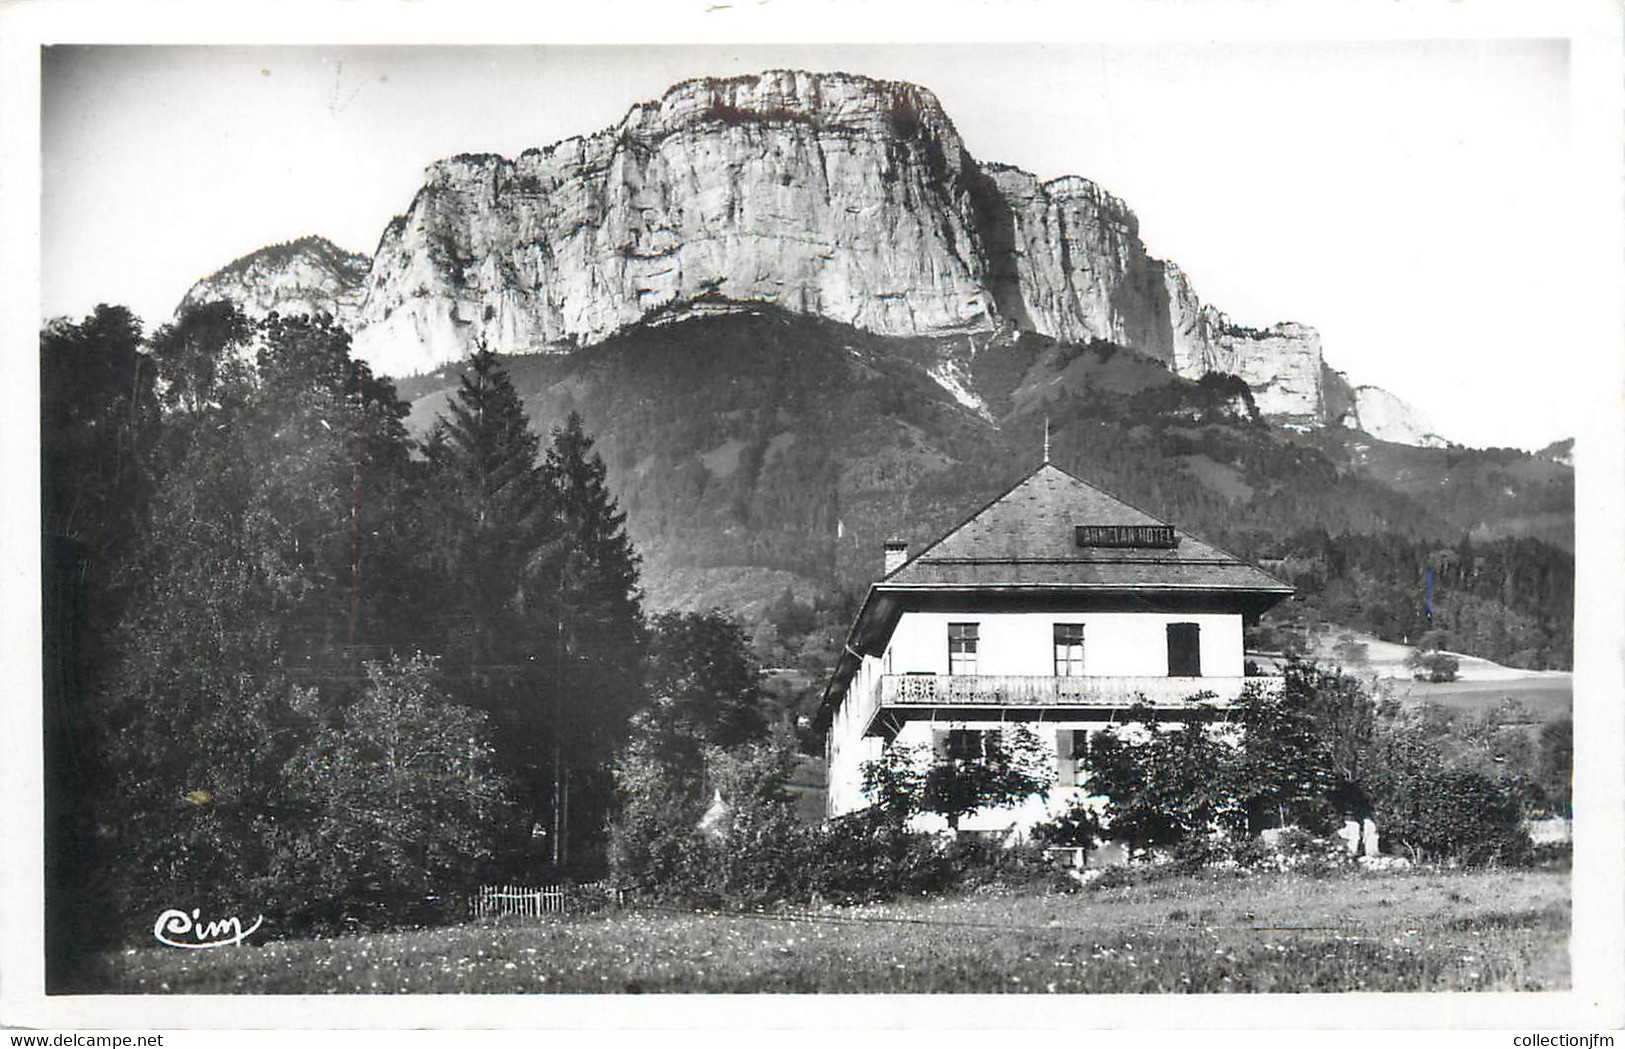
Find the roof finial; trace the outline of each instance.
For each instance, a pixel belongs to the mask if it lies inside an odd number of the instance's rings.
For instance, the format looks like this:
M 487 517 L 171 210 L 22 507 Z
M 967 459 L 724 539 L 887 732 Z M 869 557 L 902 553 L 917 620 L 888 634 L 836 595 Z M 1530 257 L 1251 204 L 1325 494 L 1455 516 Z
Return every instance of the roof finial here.
M 1050 420 L 1046 415 L 1044 427 L 1043 454 L 1043 463 L 1047 465 L 1050 461 Z

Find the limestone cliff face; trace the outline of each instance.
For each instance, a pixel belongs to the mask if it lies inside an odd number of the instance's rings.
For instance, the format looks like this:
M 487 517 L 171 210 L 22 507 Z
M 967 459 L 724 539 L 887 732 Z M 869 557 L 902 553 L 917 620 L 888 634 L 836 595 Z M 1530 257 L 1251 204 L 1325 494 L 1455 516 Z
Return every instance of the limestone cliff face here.
M 346 252 L 324 238 L 313 236 L 259 250 L 234 262 L 194 285 L 183 298 L 180 309 L 204 302 L 225 300 L 236 303 L 248 316 L 259 319 L 272 312 L 288 315 L 327 312 L 345 327 L 354 330 L 358 320 L 371 260 L 364 254 Z
M 631 324 L 739 302 L 766 302 L 889 335 L 935 335 L 989 330 L 1002 322 L 1067 340 L 1109 339 L 1170 363 L 1201 358 L 1219 324 L 1176 271 L 1148 254 L 1128 206 L 1089 181 L 1071 176 L 1044 182 L 1019 169 L 975 162 L 934 96 L 917 86 L 844 75 L 781 71 L 732 80 L 696 80 L 677 85 L 657 102 L 635 106 L 616 127 L 510 158 L 465 155 L 434 164 L 412 207 L 385 230 L 368 283 L 356 348 L 383 371 L 419 371 L 458 358 L 476 341 L 503 352 L 532 352 L 594 343 Z
M 1431 424 L 1418 409 L 1386 390 L 1373 386 L 1359 386 L 1354 388 L 1354 404 L 1348 415 L 1342 420 L 1344 425 L 1364 432 L 1380 440 L 1422 447 L 1444 447 L 1448 443 L 1433 431 Z
M 435 164 L 411 208 L 385 231 L 369 281 L 356 349 L 385 371 L 417 370 L 460 357 L 476 339 L 503 353 L 592 344 L 626 326 L 707 300 L 765 302 L 887 334 L 939 333 L 990 328 L 992 309 L 968 178 L 975 174 L 955 131 L 933 96 L 919 87 L 846 76 L 777 72 L 737 80 L 685 82 L 654 103 L 635 106 L 618 126 L 517 157 L 462 156 Z
M 1219 371 L 1237 375 L 1249 384 L 1260 412 L 1278 420 L 1313 426 L 1323 421 L 1322 378 L 1323 363 L 1320 337 L 1316 329 L 1289 321 L 1261 331 L 1226 325 L 1220 328 L 1203 362 L 1203 371 Z
M 1187 377 L 1198 377 L 1218 368 L 1216 350 L 1220 334 L 1230 325 L 1217 309 L 1202 304 L 1184 273 L 1172 264 L 1165 264 L 1163 273 L 1165 293 L 1167 297 L 1170 333 L 1171 366 L 1175 372 Z M 1246 355 L 1237 353 L 1237 359 Z
M 628 326 L 757 302 L 825 317 L 880 334 L 908 336 L 983 332 L 1011 326 L 1073 342 L 1101 338 L 1138 350 L 1190 378 L 1223 369 L 1254 383 L 1266 414 L 1308 419 L 1321 412 L 1319 337 L 1301 325 L 1283 325 L 1262 334 L 1237 328 L 1199 298 L 1181 270 L 1149 255 L 1129 207 L 1088 180 L 1070 175 L 1045 182 L 1022 170 L 972 159 L 936 98 L 922 87 L 849 75 L 775 71 L 737 79 L 684 81 L 656 101 L 635 105 L 617 126 L 508 158 L 465 154 L 435 163 L 408 210 L 385 228 L 361 290 L 306 268 L 246 289 L 219 273 L 192 291 L 284 305 L 305 301 L 336 313 L 353 329 L 356 352 L 385 374 L 430 371 L 483 345 L 503 353 L 547 352 L 593 344 Z
M 988 166 L 984 171 L 998 198 L 982 207 L 982 243 L 992 272 L 1002 277 L 997 304 L 1018 326 L 1068 341 L 1109 340 L 1172 362 L 1172 340 L 1164 263 L 1149 257 L 1138 235 L 1138 220 L 1124 203 L 1082 177 L 1068 176 L 1043 183 L 1027 172 L 1003 166 Z

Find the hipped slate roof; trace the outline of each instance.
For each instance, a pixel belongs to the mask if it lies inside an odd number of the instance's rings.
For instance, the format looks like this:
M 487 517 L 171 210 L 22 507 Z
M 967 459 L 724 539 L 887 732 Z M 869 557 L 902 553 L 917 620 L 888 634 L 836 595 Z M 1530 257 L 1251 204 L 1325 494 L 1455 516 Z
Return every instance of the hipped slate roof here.
M 863 655 L 881 650 L 910 595 L 985 593 L 1090 593 L 1106 595 L 1228 595 L 1238 606 L 1260 612 L 1294 592 L 1291 587 L 1248 563 L 1173 528 L 1179 542 L 1170 548 L 1079 546 L 1074 529 L 1080 525 L 1170 526 L 1047 462 L 870 588 L 824 693 L 816 723 L 824 728 Z
M 1119 590 L 1157 589 L 1261 592 L 1286 596 L 1292 588 L 1240 559 L 1174 529 L 1179 543 L 1171 549 L 1145 547 L 1113 548 L 1078 546 L 1073 533 L 1076 525 L 1167 525 L 1162 521 L 1111 496 L 1054 465 L 1047 463 L 875 585 L 881 589 L 1014 587 Z

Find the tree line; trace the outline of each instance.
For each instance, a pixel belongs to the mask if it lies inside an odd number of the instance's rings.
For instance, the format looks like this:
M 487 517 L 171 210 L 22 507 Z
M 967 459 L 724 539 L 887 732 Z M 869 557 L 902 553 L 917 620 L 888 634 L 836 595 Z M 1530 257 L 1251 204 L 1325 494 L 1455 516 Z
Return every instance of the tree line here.
M 731 738 L 763 732 L 755 676 L 739 626 L 717 612 L 644 618 L 636 553 L 592 438 L 573 412 L 539 436 L 498 357 L 482 350 L 465 361 L 458 389 L 422 440 L 412 439 L 396 388 L 350 355 L 348 335 L 325 316 L 248 319 L 227 303 L 193 308 L 149 336 L 123 307 L 102 306 L 80 322 L 54 322 L 41 333 L 44 617 L 47 748 L 47 941 L 59 976 L 85 948 L 141 940 L 153 916 L 171 906 L 264 915 L 282 933 L 425 918 L 480 880 L 588 876 L 602 869 L 616 791 L 611 769 L 639 711 L 675 703 Z
M 1482 542 L 1467 536 L 1450 545 L 1392 534 L 1335 536 L 1312 529 L 1268 542 L 1261 548 L 1267 563 L 1300 591 L 1286 615 L 1272 616 L 1260 646 L 1301 652 L 1304 621 L 1324 621 L 1368 632 L 1384 640 L 1469 653 L 1514 666 L 1541 669 L 1565 669 L 1572 666 L 1574 561 L 1571 554 L 1534 539 L 1512 537 Z

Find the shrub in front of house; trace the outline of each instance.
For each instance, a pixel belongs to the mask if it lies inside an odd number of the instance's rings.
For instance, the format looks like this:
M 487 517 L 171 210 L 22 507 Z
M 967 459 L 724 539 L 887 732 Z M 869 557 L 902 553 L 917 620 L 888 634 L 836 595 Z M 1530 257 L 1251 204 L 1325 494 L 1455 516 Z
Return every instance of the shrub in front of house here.
M 1526 824 L 1529 786 L 1521 772 L 1479 759 L 1472 748 L 1459 748 L 1461 739 L 1429 730 L 1437 709 L 1391 710 L 1379 723 L 1361 758 L 1361 779 L 1387 851 L 1405 855 L 1415 861 L 1454 862 L 1469 866 L 1527 864 L 1532 856 Z
M 973 835 L 946 836 L 909 830 L 908 816 L 931 809 L 932 799 L 947 794 L 951 805 L 963 805 L 962 790 L 942 791 L 942 774 L 934 778 L 909 755 L 900 755 L 892 770 L 876 772 L 877 804 L 814 828 L 798 821 L 786 785 L 794 760 L 793 749 L 781 741 L 707 752 L 704 776 L 686 784 L 643 758 L 622 762 L 622 807 L 612 827 L 611 865 L 618 882 L 649 900 L 726 908 L 760 908 L 816 902 L 860 903 L 989 885 L 1026 886 L 1055 883 L 1056 871 L 1037 846 L 1006 848 L 1002 841 L 983 841 Z M 1013 773 L 1004 768 L 1011 760 L 999 752 L 981 769 L 959 769 L 959 784 L 971 783 L 996 794 L 1030 781 L 1019 760 Z
M 1228 841 L 1223 857 L 1224 862 L 1243 870 L 1269 869 L 1277 863 L 1278 852 L 1269 846 L 1262 837 L 1252 836 L 1245 836 Z
M 959 891 L 985 889 L 1029 890 L 1072 889 L 1076 886 L 1038 844 L 1030 842 L 1008 842 L 999 838 L 987 838 L 971 835 L 961 835 L 947 842 L 946 859 L 955 874 L 953 885 Z
M 960 871 L 946 842 L 938 836 L 912 832 L 878 808 L 868 808 L 832 821 L 817 833 L 815 857 L 811 857 L 818 898 L 834 903 L 858 903 L 947 891 L 956 884 Z
M 1548 869 L 1563 870 L 1572 869 L 1573 846 L 1571 841 L 1535 843 L 1530 852 L 1530 865 Z
M 1107 799 L 1101 836 L 1124 845 L 1133 854 L 1181 849 L 1184 862 L 1200 862 L 1206 851 L 1205 840 L 1221 818 L 1238 813 L 1229 782 L 1227 746 L 1204 724 L 1190 723 L 1175 727 L 1160 726 L 1150 708 L 1137 708 L 1132 716 L 1142 731 L 1130 733 L 1108 728 L 1092 740 L 1087 761 L 1090 791 Z
M 1047 820 L 1032 827 L 1030 833 L 1032 839 L 1038 846 L 1061 848 L 1081 848 L 1092 850 L 1097 846 L 1102 836 L 1101 820 L 1090 801 L 1081 798 L 1072 800 L 1064 810 Z
M 816 835 L 816 886 L 818 898 L 831 903 L 853 903 L 990 888 L 1021 889 L 1075 889 L 1037 842 L 1011 843 L 1002 837 L 965 833 L 949 835 L 911 831 L 895 821 L 881 818 L 870 808 L 831 822 Z
M 1523 807 L 1515 790 L 1472 769 L 1443 767 L 1423 761 L 1384 772 L 1374 793 L 1378 822 L 1389 850 L 1411 855 L 1411 859 L 1454 861 L 1466 866 L 1525 865 L 1533 860 L 1533 851 L 1524 821 Z
M 961 819 L 980 810 L 1007 807 L 1049 790 L 1056 778 L 1050 757 L 1033 730 L 1016 724 L 996 732 L 978 733 L 975 753 L 932 755 L 927 748 L 893 745 L 886 747 L 881 757 L 862 765 L 864 791 L 872 806 L 897 824 L 906 824 L 915 816 L 926 814 L 942 817 L 950 829 L 957 830 Z
M 791 742 L 782 740 L 720 753 L 713 758 L 711 779 L 724 804 L 722 819 L 700 836 L 703 843 L 695 857 L 705 857 L 703 876 L 697 880 L 711 902 L 731 906 L 752 908 L 808 899 L 815 889 L 814 869 L 818 834 L 795 817 L 793 803 L 785 785 L 794 762 Z
M 704 772 L 688 778 L 644 754 L 629 754 L 617 772 L 622 804 L 611 826 L 610 860 L 613 875 L 620 884 L 649 900 L 717 906 L 757 907 L 810 897 L 817 853 L 816 831 L 798 821 L 785 785 L 794 760 L 793 747 L 784 739 L 726 749 L 712 748 L 703 755 Z
M 700 775 L 688 775 L 660 759 L 657 739 L 651 734 L 634 740 L 615 768 L 618 804 L 609 826 L 608 858 L 612 875 L 621 886 L 653 900 L 681 897 L 683 890 L 706 865 L 698 826 L 706 810 Z

